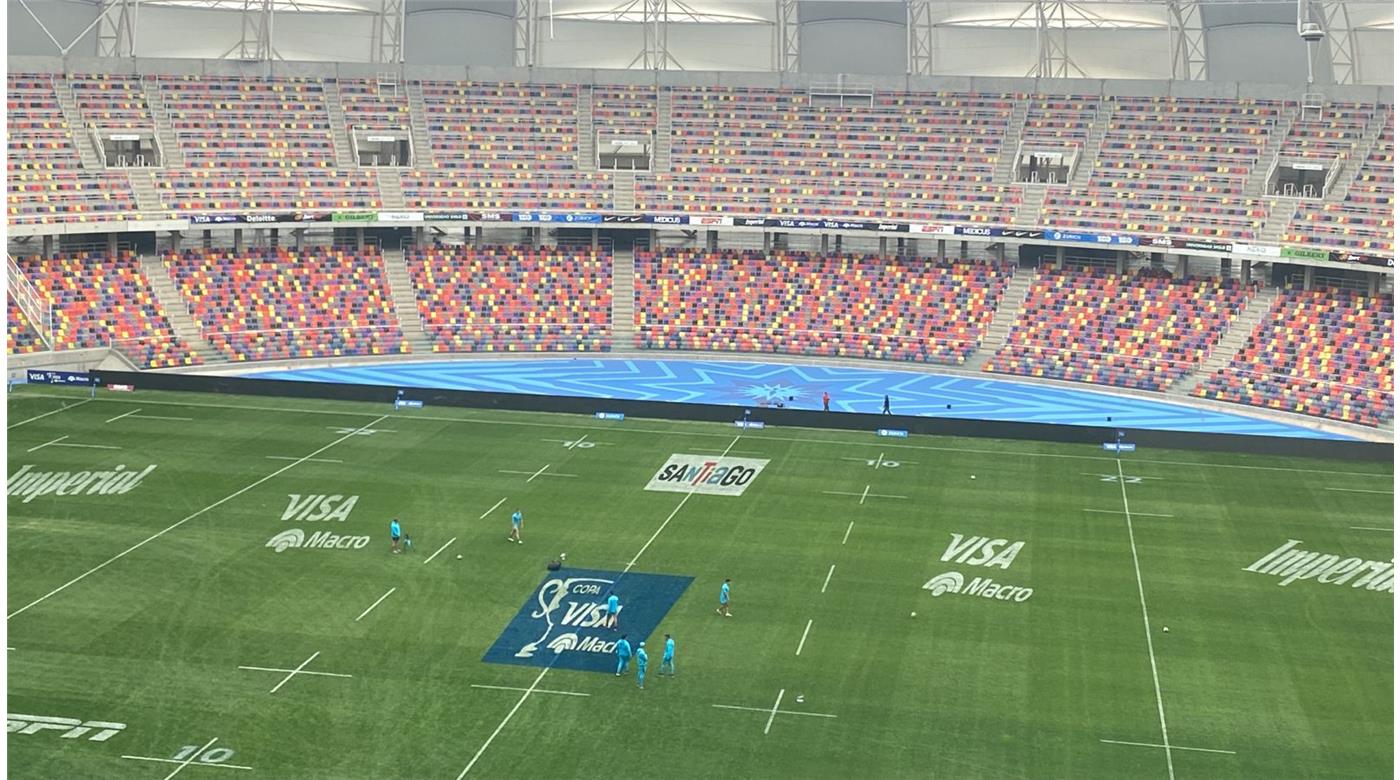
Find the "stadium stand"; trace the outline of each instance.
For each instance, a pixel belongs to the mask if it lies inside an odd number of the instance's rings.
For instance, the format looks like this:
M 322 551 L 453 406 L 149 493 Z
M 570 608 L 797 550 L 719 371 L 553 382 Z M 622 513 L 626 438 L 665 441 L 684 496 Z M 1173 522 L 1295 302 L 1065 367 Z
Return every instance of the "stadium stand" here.
M 405 88 L 401 84 L 381 85 L 374 81 L 338 78 L 337 83 L 348 131 L 356 129 L 407 130 L 411 125 L 409 104 Z
M 1339 247 L 1351 251 L 1394 254 L 1395 154 L 1394 110 L 1392 106 L 1386 112 L 1382 132 L 1354 180 L 1350 182 L 1341 203 L 1320 203 L 1313 201 L 1301 201 L 1283 238 L 1283 242 L 1315 246 Z
M 969 262 L 899 261 L 866 256 L 724 251 L 714 252 L 668 249 L 660 253 L 637 254 L 637 323 L 640 344 L 646 348 L 786 353 L 961 364 L 980 344 L 1009 278 L 1010 269 L 995 265 Z
M 612 297 L 612 256 L 604 250 L 581 247 L 434 247 L 408 250 L 407 260 L 416 291 L 423 328 L 435 352 L 514 352 L 605 351 L 611 349 L 610 316 Z
M 70 76 L 69 81 L 76 103 L 84 118 L 90 125 L 105 129 L 152 129 L 153 123 L 140 78 L 105 74 Z
M 137 205 L 125 175 L 84 169 L 75 145 L 74 132 L 83 132 L 83 128 L 70 128 L 58 101 L 51 75 L 9 73 L 7 77 L 7 185 L 8 218 L 11 223 L 34 223 L 85 222 L 126 219 L 136 215 Z
M 1126 276 L 1102 271 L 1052 270 L 1039 273 L 1005 343 L 983 367 L 985 371 L 1161 391 L 1201 364 L 1248 301 L 1254 290 L 1233 280 L 1206 278 L 1174 279 L 1155 271 Z
M 162 171 L 157 178 L 166 200 L 184 212 L 376 208 L 380 206 L 376 182 L 363 172 L 337 170 L 323 86 L 319 79 L 282 78 L 249 80 L 184 76 L 158 76 L 161 94 L 184 157 L 186 168 Z
M 1026 98 L 1028 105 L 1026 120 L 1021 131 L 1021 140 L 1026 146 L 1045 147 L 1084 147 L 1091 127 L 1098 115 L 1099 107 L 1099 98 L 1095 96 L 1067 96 L 1029 95 Z
M 656 118 L 657 88 L 632 86 L 593 86 L 592 91 L 593 121 L 595 127 L 616 134 L 649 135 L 656 129 Z
M 1393 347 L 1394 343 L 1394 299 L 1392 295 L 1371 296 L 1340 289 L 1287 289 L 1230 363 L 1193 390 L 1193 395 L 1377 427 L 1394 417 Z
M 1336 158 L 1346 158 L 1363 139 L 1365 129 L 1375 107 L 1358 104 L 1334 103 L 1315 112 L 1305 111 L 1295 120 L 1286 137 L 1279 153 L 1280 159 L 1317 161 L 1330 164 Z
M 373 250 L 358 252 L 321 247 L 302 251 L 263 249 L 243 251 L 195 250 L 166 254 L 162 259 L 178 291 L 202 327 L 205 338 L 232 361 L 408 353 L 409 347 L 396 318 L 386 282 L 383 259 Z
M 114 255 L 79 252 L 46 258 L 33 256 L 15 258 L 17 267 L 53 307 L 54 349 L 115 347 L 140 368 L 158 368 L 198 364 L 203 360 L 184 342 L 177 337 L 134 256 L 127 251 Z
M 44 346 L 37 332 L 12 296 L 7 295 L 7 354 L 23 354 L 42 350 Z
M 1011 95 L 878 93 L 869 107 L 814 106 L 808 93 L 786 89 L 672 88 L 672 172 L 638 176 L 637 208 L 678 212 L 783 215 L 815 215 L 851 219 L 899 219 L 1010 223 L 1019 202 L 1019 191 L 991 184 L 1014 102 Z

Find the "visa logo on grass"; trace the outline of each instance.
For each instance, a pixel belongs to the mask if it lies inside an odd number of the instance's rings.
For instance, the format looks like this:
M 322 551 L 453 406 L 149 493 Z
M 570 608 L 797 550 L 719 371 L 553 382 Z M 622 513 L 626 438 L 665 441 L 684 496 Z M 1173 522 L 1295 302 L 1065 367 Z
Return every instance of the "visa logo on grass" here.
M 559 668 L 611 673 L 616 669 L 615 647 L 617 638 L 625 633 L 634 649 L 654 632 L 666 614 L 691 583 L 694 577 L 596 570 L 572 569 L 549 573 L 483 657 L 484 662 Z M 621 605 L 618 632 L 604 627 L 608 595 L 616 592 Z

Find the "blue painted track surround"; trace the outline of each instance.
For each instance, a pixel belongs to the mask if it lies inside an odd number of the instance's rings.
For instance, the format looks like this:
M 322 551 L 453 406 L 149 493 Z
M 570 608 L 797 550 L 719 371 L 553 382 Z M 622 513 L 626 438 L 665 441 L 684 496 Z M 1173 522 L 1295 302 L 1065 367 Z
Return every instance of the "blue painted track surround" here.
M 1134 428 L 1336 439 L 1349 437 L 1273 421 L 1115 393 L 1073 389 L 998 379 L 847 366 L 819 366 L 737 361 L 587 358 L 463 360 L 255 372 L 248 376 L 260 378 L 586 397 L 709 403 L 756 407 L 780 400 L 790 408 L 820 409 L 822 392 L 831 393 L 833 411 L 879 412 L 886 393 L 896 414 L 1043 423 L 1122 426 Z

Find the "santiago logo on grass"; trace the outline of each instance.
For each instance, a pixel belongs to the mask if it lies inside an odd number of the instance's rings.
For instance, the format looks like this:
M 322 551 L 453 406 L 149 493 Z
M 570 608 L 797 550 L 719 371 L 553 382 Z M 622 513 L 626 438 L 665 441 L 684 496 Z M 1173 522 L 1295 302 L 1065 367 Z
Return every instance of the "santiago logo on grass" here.
M 549 574 L 533 593 L 482 659 L 486 662 L 538 666 L 551 666 L 586 671 L 611 672 L 615 670 L 614 652 L 618 636 L 625 632 L 634 647 L 649 636 L 692 581 L 693 577 L 591 570 L 567 570 Z M 618 594 L 622 607 L 618 633 L 604 627 L 607 598 L 612 593 Z
M 762 472 L 770 460 L 760 459 L 680 454 L 673 454 L 655 474 L 646 486 L 644 490 L 736 496 L 742 495 L 755 477 Z
M 319 531 L 307 536 L 301 528 L 290 528 L 275 535 L 264 545 L 279 553 L 295 548 L 308 549 L 314 548 L 329 549 L 361 549 L 367 546 L 370 540 L 370 536 L 355 536 L 339 535 L 326 531 Z

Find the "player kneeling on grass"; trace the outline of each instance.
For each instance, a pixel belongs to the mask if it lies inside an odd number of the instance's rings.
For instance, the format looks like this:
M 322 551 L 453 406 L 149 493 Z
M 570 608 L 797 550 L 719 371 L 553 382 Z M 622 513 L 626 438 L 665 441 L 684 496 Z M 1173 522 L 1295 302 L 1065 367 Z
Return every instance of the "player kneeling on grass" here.
M 639 642 L 636 655 L 637 659 L 637 679 L 639 689 L 644 689 L 644 681 L 648 662 L 648 658 L 645 649 L 645 641 Z
M 627 667 L 632 655 L 631 647 L 627 640 L 626 634 L 621 636 L 616 645 L 616 652 L 618 659 L 617 670 L 614 676 L 620 676 Z

